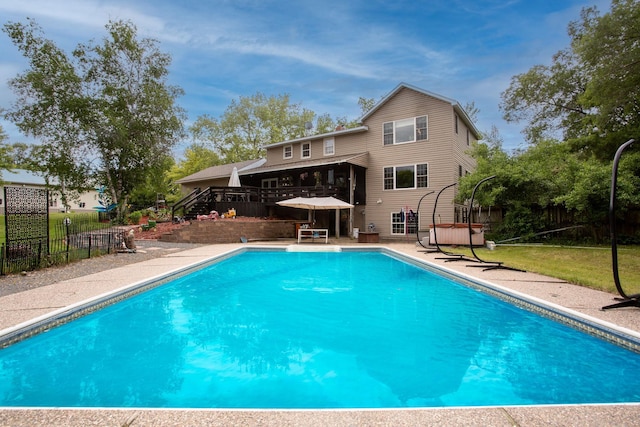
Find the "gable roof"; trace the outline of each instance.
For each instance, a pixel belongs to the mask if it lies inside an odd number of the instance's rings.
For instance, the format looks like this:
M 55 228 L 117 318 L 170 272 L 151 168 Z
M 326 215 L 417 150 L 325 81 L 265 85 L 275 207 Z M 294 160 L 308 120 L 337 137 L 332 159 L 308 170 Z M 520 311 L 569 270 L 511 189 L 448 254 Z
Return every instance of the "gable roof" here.
M 266 162 L 266 159 L 255 159 L 241 162 L 227 164 L 210 167 L 180 179 L 175 182 L 179 184 L 183 184 L 191 182 L 223 178 L 229 178 L 234 167 L 238 168 L 238 172 L 241 176 L 244 172 L 260 166 Z
M 409 89 L 434 98 L 450 104 L 465 123 L 474 134 L 475 138 L 480 139 L 481 135 L 479 131 L 471 120 L 466 112 L 456 100 L 428 91 L 403 82 L 401 83 L 373 106 L 370 110 L 363 115 L 358 121 L 362 123 L 390 99 L 393 97 L 403 89 Z

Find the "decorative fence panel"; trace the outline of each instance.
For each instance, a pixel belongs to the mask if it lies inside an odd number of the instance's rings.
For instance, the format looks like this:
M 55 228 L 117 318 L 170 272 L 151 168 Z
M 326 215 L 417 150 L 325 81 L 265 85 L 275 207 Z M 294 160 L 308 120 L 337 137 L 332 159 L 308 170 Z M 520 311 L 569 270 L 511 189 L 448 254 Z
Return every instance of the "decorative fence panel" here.
M 13 264 L 17 270 L 32 270 L 38 267 L 41 259 L 49 253 L 48 200 L 48 190 L 40 188 L 6 186 L 4 190 L 5 210 L 5 234 L 6 242 L 2 249 L 2 267 L 0 273 L 5 273 L 5 264 Z
M 122 245 L 124 229 L 120 227 L 114 227 L 108 222 L 102 222 L 97 212 L 63 217 L 56 221 L 50 221 L 48 206 L 48 191 L 44 189 L 6 186 L 4 194 L 5 206 L 5 240 L 0 247 L 0 274 L 4 274 L 35 270 L 47 266 L 67 263 L 72 261 L 112 252 Z

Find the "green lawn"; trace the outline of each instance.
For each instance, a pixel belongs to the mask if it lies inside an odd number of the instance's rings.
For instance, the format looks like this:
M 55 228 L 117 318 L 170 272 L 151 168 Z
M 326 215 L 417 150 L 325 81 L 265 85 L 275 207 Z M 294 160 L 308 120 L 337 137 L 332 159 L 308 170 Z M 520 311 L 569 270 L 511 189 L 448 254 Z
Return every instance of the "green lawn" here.
M 492 251 L 485 248 L 473 248 L 476 253 L 481 260 L 503 262 L 505 266 L 512 267 L 538 273 L 565 280 L 572 283 L 600 290 L 617 293 L 613 277 L 611 248 L 607 246 L 591 247 L 583 247 L 532 245 L 499 245 Z M 618 266 L 620 281 L 626 294 L 633 294 L 640 293 L 640 246 L 618 246 Z M 455 248 L 451 252 L 472 256 L 469 249 Z
M 473 248 L 477 255 L 482 259 L 488 261 L 501 261 L 506 266 L 555 277 L 576 284 L 600 290 L 617 293 L 613 277 L 611 250 L 609 246 L 589 247 L 581 247 L 542 245 L 499 245 L 492 251 L 485 248 Z M 620 281 L 626 294 L 640 294 L 640 246 L 618 246 L 618 264 Z M 73 221 L 75 216 L 84 214 L 62 213 L 51 213 L 50 218 L 50 232 L 53 239 L 56 229 L 53 225 L 68 217 Z M 463 254 L 472 257 L 471 250 L 459 247 L 454 249 L 446 248 L 451 252 Z M 0 242 L 5 242 L 4 216 L 0 215 Z
M 50 239 L 65 237 L 63 235 L 59 235 L 62 230 L 60 226 L 61 222 L 66 218 L 68 218 L 73 222 L 82 221 L 86 223 L 87 217 L 91 215 L 95 216 L 97 214 L 88 212 L 78 213 L 64 213 L 57 212 L 49 214 L 49 227 Z M 4 215 L 0 215 L 0 243 L 5 243 L 6 232 Z M 85 225 L 90 228 L 101 228 L 105 225 L 96 222 Z

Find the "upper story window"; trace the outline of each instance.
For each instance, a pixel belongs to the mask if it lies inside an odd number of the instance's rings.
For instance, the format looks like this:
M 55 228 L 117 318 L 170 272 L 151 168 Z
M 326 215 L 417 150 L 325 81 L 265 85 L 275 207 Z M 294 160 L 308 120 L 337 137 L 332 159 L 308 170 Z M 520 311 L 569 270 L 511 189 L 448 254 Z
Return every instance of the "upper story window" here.
M 414 142 L 428 139 L 428 135 L 427 116 L 421 116 L 412 118 L 399 120 L 391 122 L 387 122 L 383 124 L 383 145 L 390 145 Z
M 301 158 L 305 159 L 311 157 L 311 146 L 310 142 L 306 142 L 301 144 Z
M 415 165 L 385 167 L 383 173 L 384 190 L 404 189 L 423 188 L 428 187 L 428 164 L 417 164 Z
M 458 123 L 458 115 L 456 114 L 454 114 L 454 129 L 456 134 L 458 134 L 459 130 Z
M 327 138 L 325 139 L 324 140 L 324 155 L 326 156 L 335 154 L 335 142 L 334 138 Z
M 293 156 L 293 148 L 291 145 L 287 145 L 283 147 L 283 158 L 286 159 L 291 159 Z

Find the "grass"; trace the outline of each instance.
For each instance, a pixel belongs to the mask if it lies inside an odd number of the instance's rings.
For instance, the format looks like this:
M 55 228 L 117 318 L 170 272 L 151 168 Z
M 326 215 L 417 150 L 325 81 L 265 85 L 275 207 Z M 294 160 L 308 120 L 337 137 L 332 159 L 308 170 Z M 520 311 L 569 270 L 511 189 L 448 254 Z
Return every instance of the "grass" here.
M 485 248 L 473 248 L 480 259 L 487 261 L 500 261 L 506 266 L 516 268 L 565 280 L 572 283 L 587 287 L 618 294 L 613 277 L 611 248 L 609 246 L 581 247 L 546 245 L 499 245 L 492 251 Z M 626 294 L 640 294 L 640 246 L 618 246 L 618 267 L 620 282 Z M 463 254 L 473 257 L 469 249 L 459 247 L 451 250 L 451 252 Z
M 81 218 L 88 228 L 103 228 L 104 225 L 97 222 L 86 222 L 87 216 L 96 215 L 95 213 L 84 212 L 76 213 L 66 213 L 54 212 L 49 214 L 49 229 L 50 239 L 55 239 L 65 237 L 60 234 L 62 229 L 60 225 L 65 218 L 70 218 L 71 222 L 75 222 L 76 218 Z M 6 236 L 5 219 L 4 215 L 0 215 L 0 243 L 6 242 Z
M 611 251 L 609 246 L 580 247 L 548 245 L 499 245 L 492 251 L 485 248 L 473 248 L 477 255 L 485 261 L 499 261 L 508 266 L 557 278 L 579 285 L 613 293 L 617 293 L 613 276 Z M 640 294 L 640 246 L 618 246 L 618 266 L 620 281 L 626 294 Z M 52 239 L 57 229 L 54 225 L 68 217 L 73 221 L 75 215 L 88 215 L 85 213 L 51 213 L 49 224 Z M 454 249 L 446 249 L 455 253 L 464 254 L 472 258 L 471 250 L 459 247 Z M 5 227 L 0 225 L 0 243 L 5 241 Z M 0 214 L 0 224 L 4 225 L 4 216 Z

